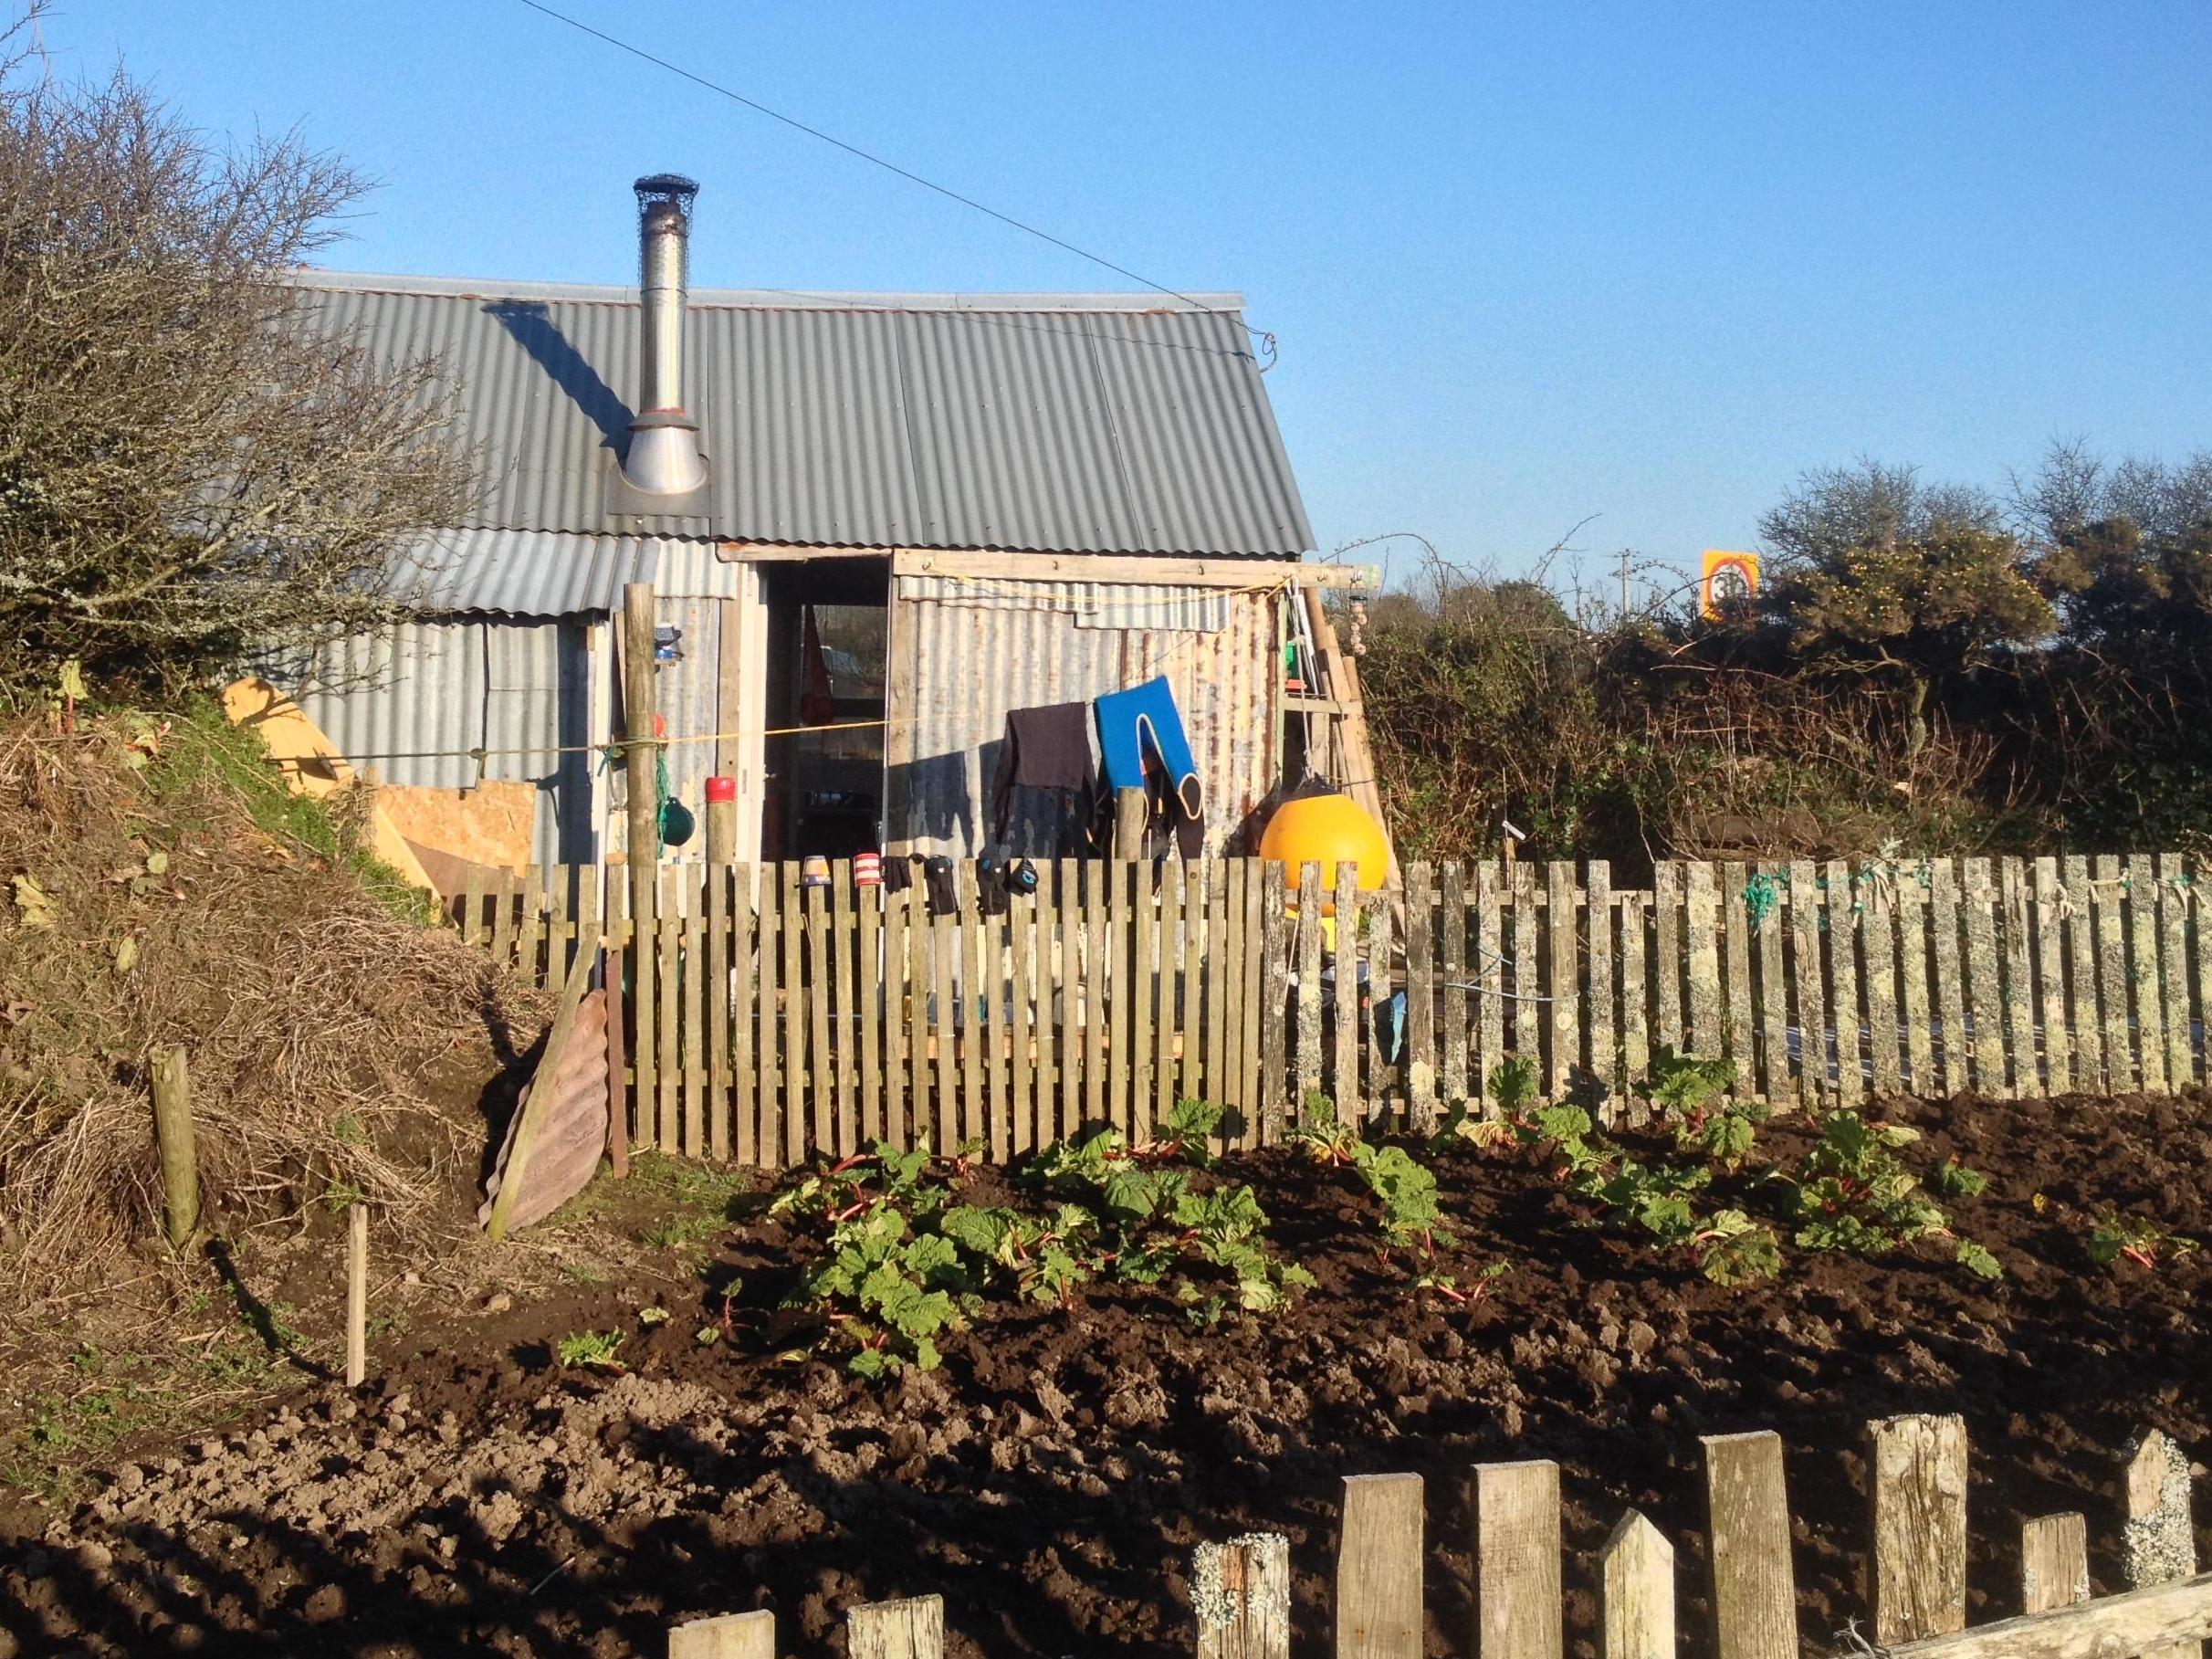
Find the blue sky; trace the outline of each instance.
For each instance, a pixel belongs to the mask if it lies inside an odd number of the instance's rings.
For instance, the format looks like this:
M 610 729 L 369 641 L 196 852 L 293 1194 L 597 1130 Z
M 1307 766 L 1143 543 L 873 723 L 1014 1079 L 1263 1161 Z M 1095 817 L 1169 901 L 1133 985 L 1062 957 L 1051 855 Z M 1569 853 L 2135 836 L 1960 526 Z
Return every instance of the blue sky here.
M 1585 579 L 1608 581 L 1617 548 L 1685 567 L 1704 545 L 1748 545 L 1758 515 L 1801 469 L 1869 454 L 1991 484 L 2064 433 L 2120 452 L 2173 455 L 2212 445 L 2211 4 L 1410 5 L 770 5 L 725 0 L 555 0 L 562 8 L 1179 289 L 1240 289 L 1281 351 L 1268 383 L 1323 549 L 1389 530 L 1421 530 L 1456 560 L 1515 572 L 1579 520 Z M 44 34 L 60 68 L 97 74 L 120 57 L 202 127 L 240 133 L 298 125 L 382 182 L 330 264 L 390 271 L 607 281 L 634 279 L 630 179 L 669 168 L 702 180 L 693 277 L 702 285 L 834 289 L 1125 289 L 1128 283 L 566 30 L 511 0 L 61 0 Z

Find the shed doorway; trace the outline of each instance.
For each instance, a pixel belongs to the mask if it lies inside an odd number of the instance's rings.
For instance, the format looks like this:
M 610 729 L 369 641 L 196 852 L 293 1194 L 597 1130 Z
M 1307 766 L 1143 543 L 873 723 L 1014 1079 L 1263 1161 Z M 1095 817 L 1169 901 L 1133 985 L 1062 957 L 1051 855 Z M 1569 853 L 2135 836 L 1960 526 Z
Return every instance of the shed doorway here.
M 881 846 L 890 564 L 887 558 L 837 557 L 765 567 L 770 638 L 762 856 L 773 860 L 819 856 L 839 859 Z

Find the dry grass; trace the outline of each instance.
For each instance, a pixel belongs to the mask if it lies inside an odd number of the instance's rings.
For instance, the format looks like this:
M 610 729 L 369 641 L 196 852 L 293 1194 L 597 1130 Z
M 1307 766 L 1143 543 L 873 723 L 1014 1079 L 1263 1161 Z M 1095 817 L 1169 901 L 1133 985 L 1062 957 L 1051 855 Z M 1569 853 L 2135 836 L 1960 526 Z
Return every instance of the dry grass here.
M 178 1045 L 189 1053 L 204 1197 L 215 1223 L 231 1234 L 292 1222 L 314 1202 L 363 1196 L 378 1207 L 384 1236 L 448 1234 L 466 1203 L 485 1134 L 478 1098 L 543 1024 L 543 999 L 498 978 L 483 952 L 410 919 L 342 838 L 336 817 L 283 794 L 258 761 L 257 743 L 198 710 L 161 728 L 142 716 L 104 716 L 65 736 L 51 717 L 0 726 L 0 1282 L 23 1317 L 91 1283 L 149 1272 L 160 1202 L 147 1077 L 153 1051 Z

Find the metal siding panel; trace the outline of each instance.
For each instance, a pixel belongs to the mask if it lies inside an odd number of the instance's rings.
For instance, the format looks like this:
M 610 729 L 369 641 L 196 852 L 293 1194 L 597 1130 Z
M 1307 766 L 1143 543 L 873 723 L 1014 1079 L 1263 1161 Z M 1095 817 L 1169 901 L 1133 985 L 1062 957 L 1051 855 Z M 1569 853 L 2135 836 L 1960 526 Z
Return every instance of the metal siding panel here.
M 385 634 L 345 639 L 326 647 L 305 688 L 292 688 L 302 709 L 355 765 L 374 765 L 384 782 L 398 785 L 454 789 L 470 787 L 477 780 L 476 767 L 467 752 L 485 744 L 485 646 L 482 623 L 407 623 Z
M 910 719 L 886 734 L 890 775 L 888 835 L 915 852 L 971 856 L 989 837 L 987 789 L 1009 709 L 1096 698 L 1165 672 L 1173 687 L 1208 798 L 1207 851 L 1217 853 L 1274 787 L 1276 766 L 1271 666 L 1275 638 L 1272 592 L 1203 594 L 1226 612 L 1219 630 L 1081 626 L 1064 601 L 1068 587 L 1088 588 L 1127 618 L 1175 614 L 1192 591 L 1150 584 L 1003 583 L 1005 604 L 980 604 L 949 599 L 944 577 L 900 577 L 896 583 L 898 649 L 915 685 Z M 1026 585 L 1039 589 L 1034 605 L 1013 604 L 1014 590 Z
M 748 578 L 742 566 L 719 559 L 710 540 L 479 529 L 431 531 L 401 552 L 385 591 L 427 612 L 477 613 L 543 617 L 613 612 L 620 607 L 623 584 L 632 581 L 650 581 L 660 593 L 690 596 L 736 596 Z
M 719 656 L 720 601 L 711 598 L 655 596 L 658 622 L 681 629 L 681 661 L 662 665 L 655 675 L 657 701 L 669 745 L 664 751 L 671 794 L 693 814 L 697 826 L 694 841 L 676 851 L 676 856 L 695 858 L 703 855 L 705 829 L 704 780 L 714 772 L 716 746 L 710 740 L 719 730 Z
M 1195 309 L 1128 297 L 717 296 L 697 290 L 687 316 L 686 369 L 710 473 L 707 520 L 689 528 L 741 540 L 828 545 L 1295 557 L 1315 545 L 1241 317 L 1230 301 Z M 462 437 L 487 457 L 477 524 L 514 530 L 596 533 L 611 529 L 608 499 L 638 376 L 638 310 L 625 290 L 505 283 L 506 296 L 431 279 L 303 273 L 304 323 L 362 339 L 386 362 L 435 354 L 463 401 Z

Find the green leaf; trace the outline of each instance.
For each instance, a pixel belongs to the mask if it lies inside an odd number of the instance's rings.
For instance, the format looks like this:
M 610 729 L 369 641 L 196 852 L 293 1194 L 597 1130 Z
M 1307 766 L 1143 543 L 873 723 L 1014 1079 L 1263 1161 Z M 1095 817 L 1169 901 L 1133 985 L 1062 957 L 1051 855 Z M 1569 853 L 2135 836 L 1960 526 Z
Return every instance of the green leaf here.
M 1993 1254 L 1981 1244 L 1962 1239 L 1957 1245 L 1955 1255 L 1956 1262 L 1979 1277 L 1990 1280 L 2003 1277 L 2003 1268 Z

